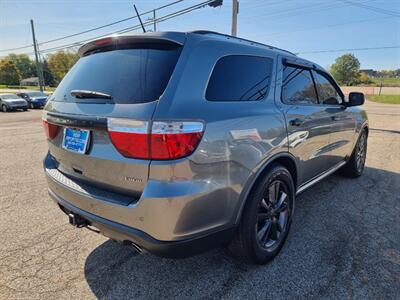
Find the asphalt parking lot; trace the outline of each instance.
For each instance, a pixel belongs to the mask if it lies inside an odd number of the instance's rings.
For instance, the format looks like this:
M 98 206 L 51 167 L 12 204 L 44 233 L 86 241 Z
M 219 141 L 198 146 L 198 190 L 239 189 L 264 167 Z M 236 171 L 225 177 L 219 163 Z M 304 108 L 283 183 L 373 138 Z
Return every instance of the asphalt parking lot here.
M 369 103 L 365 107 L 369 111 L 370 125 L 369 146 L 365 172 L 360 179 L 347 179 L 335 174 L 298 197 L 293 226 L 288 240 L 281 253 L 274 261 L 264 266 L 245 265 L 225 255 L 224 250 L 218 249 L 202 255 L 182 260 L 163 259 L 149 255 L 138 256 L 129 248 L 117 244 L 87 230 L 77 230 L 68 224 L 67 217 L 59 211 L 47 194 L 46 182 L 42 170 L 42 159 L 46 152 L 46 145 L 40 119 L 41 110 L 0 114 L 0 299 L 88 299 L 95 298 L 110 299 L 133 298 L 146 299 L 169 298 L 227 298 L 231 299 L 250 298 L 274 299 L 309 298 L 400 299 L 400 106 Z

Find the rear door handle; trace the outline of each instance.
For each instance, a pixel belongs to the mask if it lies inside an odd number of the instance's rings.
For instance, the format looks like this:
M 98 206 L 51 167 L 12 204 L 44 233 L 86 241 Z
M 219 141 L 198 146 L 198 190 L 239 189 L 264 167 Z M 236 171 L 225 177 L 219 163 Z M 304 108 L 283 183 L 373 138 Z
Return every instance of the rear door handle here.
M 300 126 L 304 123 L 304 119 L 296 118 L 291 120 L 290 119 L 289 124 L 292 126 Z

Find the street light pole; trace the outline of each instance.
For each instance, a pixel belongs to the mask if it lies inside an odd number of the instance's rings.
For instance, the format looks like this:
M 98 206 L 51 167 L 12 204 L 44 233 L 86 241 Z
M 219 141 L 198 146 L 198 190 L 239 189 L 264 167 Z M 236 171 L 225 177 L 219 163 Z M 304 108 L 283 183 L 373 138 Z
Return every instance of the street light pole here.
M 233 36 L 237 36 L 237 15 L 239 11 L 239 5 L 238 0 L 232 0 L 232 20 L 231 35 Z

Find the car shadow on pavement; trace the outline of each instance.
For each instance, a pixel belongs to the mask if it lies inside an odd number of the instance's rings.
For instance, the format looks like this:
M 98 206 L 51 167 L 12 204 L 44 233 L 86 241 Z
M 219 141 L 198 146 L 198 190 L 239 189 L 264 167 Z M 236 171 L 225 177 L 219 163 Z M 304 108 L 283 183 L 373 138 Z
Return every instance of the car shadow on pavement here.
M 325 297 L 342 298 L 396 298 L 396 294 L 400 289 L 399 279 L 400 269 L 400 223 L 395 221 L 400 213 L 400 174 L 373 168 L 366 168 L 363 177 L 356 179 L 344 178 L 338 175 L 333 175 L 308 190 L 299 196 L 291 232 L 282 252 L 266 266 L 249 265 L 236 260 L 227 254 L 226 249 L 216 249 L 201 255 L 179 260 L 160 258 L 149 254 L 137 255 L 130 247 L 107 241 L 100 245 L 87 257 L 85 265 L 85 277 L 96 298 L 109 299 L 206 298 L 272 298 L 276 299 Z
M 101 299 L 131 299 L 136 298 L 155 299 L 174 298 L 178 297 L 189 298 L 203 296 L 218 298 L 224 293 L 222 289 L 210 290 L 210 284 L 215 284 L 219 286 L 223 281 L 225 290 L 247 271 L 256 267 L 236 261 L 226 253 L 225 249 L 216 249 L 200 255 L 184 259 L 175 260 L 157 257 L 147 253 L 139 256 L 128 246 L 123 246 L 110 240 L 105 242 L 94 250 L 86 260 L 85 269 L 86 280 L 96 296 Z

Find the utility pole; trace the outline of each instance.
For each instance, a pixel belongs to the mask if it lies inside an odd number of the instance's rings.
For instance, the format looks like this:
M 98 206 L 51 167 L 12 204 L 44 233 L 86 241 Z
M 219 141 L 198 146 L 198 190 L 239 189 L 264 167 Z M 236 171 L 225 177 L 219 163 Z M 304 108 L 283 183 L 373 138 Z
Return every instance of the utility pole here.
M 232 0 L 232 20 L 231 35 L 233 36 L 237 36 L 237 15 L 239 12 L 239 4 L 238 0 Z
M 40 77 L 38 78 L 41 78 L 43 89 L 45 90 L 46 85 L 45 76 L 44 78 L 43 63 L 43 58 L 41 54 L 40 55 L 40 50 L 38 45 L 37 44 L 37 49 L 39 61 L 40 67 Z
M 156 32 L 157 31 L 156 24 L 156 10 L 153 10 L 153 31 Z
M 32 35 L 34 48 L 35 56 L 36 68 L 39 81 L 40 89 L 41 92 L 43 92 L 43 81 L 41 69 L 39 63 L 39 59 L 38 48 L 35 36 L 34 25 L 32 18 L 30 21 L 31 25 Z

